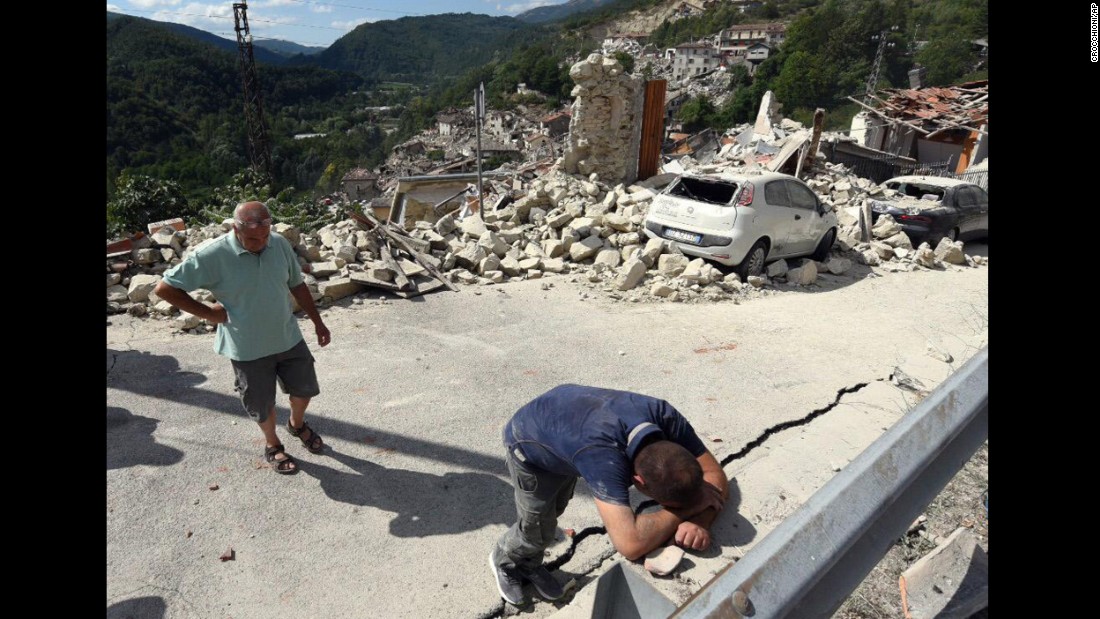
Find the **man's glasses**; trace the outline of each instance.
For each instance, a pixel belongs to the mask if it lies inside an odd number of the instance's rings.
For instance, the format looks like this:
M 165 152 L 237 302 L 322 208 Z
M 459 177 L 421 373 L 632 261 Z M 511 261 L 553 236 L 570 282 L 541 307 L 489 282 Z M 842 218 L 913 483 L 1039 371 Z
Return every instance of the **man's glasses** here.
M 245 222 L 238 220 L 234 221 L 241 227 L 252 229 L 256 229 L 262 227 L 268 227 L 272 225 L 273 219 L 270 218 L 261 220 L 249 222 Z

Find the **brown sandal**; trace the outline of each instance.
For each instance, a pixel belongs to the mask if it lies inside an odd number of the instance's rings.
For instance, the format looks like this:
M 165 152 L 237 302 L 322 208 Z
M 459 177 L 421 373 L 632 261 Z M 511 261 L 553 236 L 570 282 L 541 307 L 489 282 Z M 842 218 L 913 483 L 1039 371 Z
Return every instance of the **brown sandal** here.
M 318 433 L 314 430 L 304 421 L 301 427 L 296 429 L 292 426 L 290 421 L 288 420 L 287 428 L 291 435 L 300 439 L 305 448 L 312 453 L 319 453 L 323 451 L 324 446 L 323 440 Z M 308 430 L 310 432 L 308 440 L 300 435 Z
M 272 465 L 273 470 L 280 474 L 294 474 L 298 472 L 298 468 L 295 459 L 285 452 L 284 445 L 280 445 L 265 448 L 265 460 Z M 279 460 L 275 456 L 280 453 L 285 454 L 285 459 Z

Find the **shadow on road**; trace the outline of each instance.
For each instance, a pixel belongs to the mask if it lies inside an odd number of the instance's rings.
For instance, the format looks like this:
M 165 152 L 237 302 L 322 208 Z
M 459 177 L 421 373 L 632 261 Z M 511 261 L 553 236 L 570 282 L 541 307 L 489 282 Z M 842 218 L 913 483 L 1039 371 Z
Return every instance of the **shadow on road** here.
M 106 614 L 106 619 L 162 619 L 166 611 L 166 605 L 163 599 L 157 596 L 149 596 L 147 597 L 135 598 L 118 602 L 107 607 Z
M 168 355 L 157 355 L 142 351 L 118 351 L 107 348 L 107 387 L 122 390 L 152 398 L 202 407 L 216 412 L 242 418 L 250 422 L 235 394 L 231 395 L 200 387 L 207 379 L 201 374 L 180 371 L 178 359 Z M 503 456 L 493 457 L 464 449 L 402 435 L 362 425 L 324 417 L 324 401 L 312 403 L 306 417 L 310 424 L 325 438 L 333 437 L 354 443 L 363 443 L 366 439 L 373 446 L 497 475 L 506 474 Z M 277 425 L 284 426 L 289 416 L 289 408 L 277 407 Z M 279 396 L 285 403 L 285 398 L 280 392 Z
M 439 475 L 390 468 L 329 449 L 326 455 L 352 469 L 353 473 L 340 471 L 313 461 L 298 461 L 301 471 L 318 479 L 324 492 L 333 500 L 354 505 L 372 507 L 398 513 L 390 523 L 390 533 L 398 537 L 422 537 L 476 530 L 490 524 L 511 524 L 516 518 L 511 504 L 512 488 L 508 483 L 495 476 L 484 473 L 464 472 Z
M 106 414 L 106 470 L 118 469 L 136 465 L 168 466 L 182 460 L 184 453 L 179 450 L 165 445 L 157 444 L 153 435 L 160 420 L 133 414 L 124 408 L 114 407 L 107 407 Z

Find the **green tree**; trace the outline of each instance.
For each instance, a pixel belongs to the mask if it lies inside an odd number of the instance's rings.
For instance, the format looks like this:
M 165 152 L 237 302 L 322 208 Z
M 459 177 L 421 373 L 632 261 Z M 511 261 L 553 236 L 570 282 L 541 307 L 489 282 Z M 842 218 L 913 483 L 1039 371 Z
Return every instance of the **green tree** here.
M 124 170 L 115 183 L 116 190 L 114 198 L 107 203 L 107 230 L 108 238 L 120 236 L 131 232 L 143 230 L 148 223 L 177 217 L 190 218 L 193 213 L 179 184 L 172 181 L 166 181 L 142 175 L 132 175 Z
M 686 132 L 696 132 L 712 124 L 715 114 L 715 107 L 705 95 L 701 94 L 686 102 L 682 105 L 679 111 L 679 117 Z
M 619 61 L 623 68 L 624 73 L 627 74 L 633 73 L 635 64 L 635 58 L 631 55 L 622 51 L 617 51 L 612 55 Z

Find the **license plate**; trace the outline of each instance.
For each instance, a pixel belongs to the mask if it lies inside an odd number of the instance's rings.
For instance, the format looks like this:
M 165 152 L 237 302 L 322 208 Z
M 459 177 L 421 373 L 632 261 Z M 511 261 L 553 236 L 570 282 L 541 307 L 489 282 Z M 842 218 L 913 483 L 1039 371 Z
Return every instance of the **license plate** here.
M 675 229 L 665 228 L 665 234 L 666 238 L 695 244 L 699 244 L 701 240 L 701 235 Z

